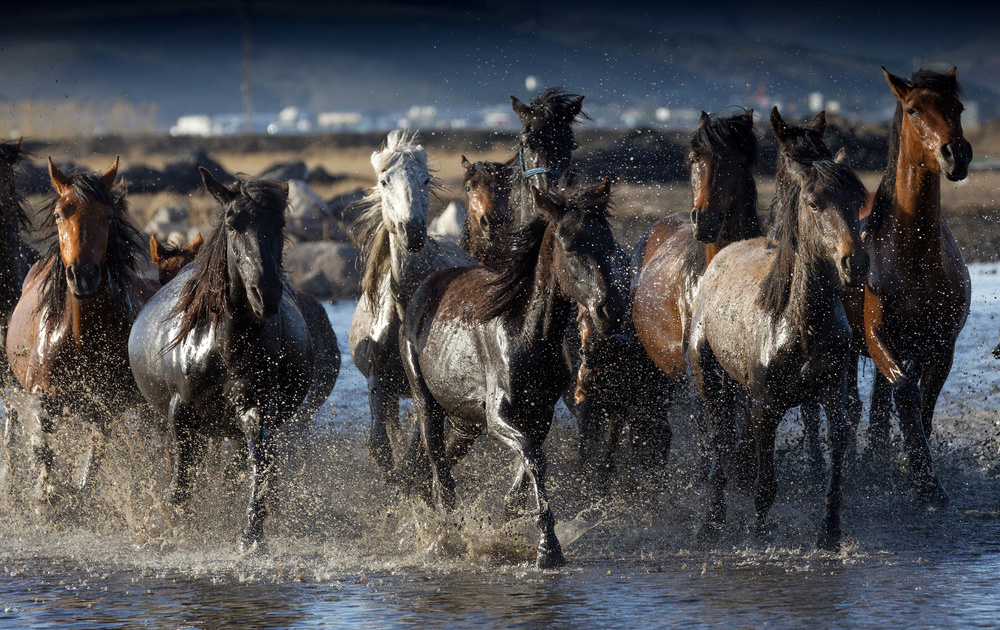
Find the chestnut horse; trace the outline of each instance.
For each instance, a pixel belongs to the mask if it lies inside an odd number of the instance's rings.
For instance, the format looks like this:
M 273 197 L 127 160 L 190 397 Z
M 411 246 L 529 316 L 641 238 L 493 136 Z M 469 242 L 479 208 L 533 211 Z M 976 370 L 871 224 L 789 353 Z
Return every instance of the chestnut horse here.
M 706 526 L 711 530 L 725 521 L 725 452 L 733 410 L 743 403 L 742 397 L 732 395 L 737 388 L 750 396 L 749 434 L 756 449 L 754 497 L 756 511 L 755 534 L 764 532 L 766 518 L 775 497 L 774 449 L 775 431 L 786 410 L 807 402 L 822 402 L 827 412 L 831 432 L 830 480 L 819 544 L 823 549 L 839 549 L 842 464 L 846 444 L 845 401 L 851 351 L 851 331 L 841 299 L 843 285 L 858 285 L 868 272 L 868 258 L 861 243 L 858 210 L 865 198 L 864 187 L 850 168 L 836 160 L 788 164 L 792 193 L 778 210 L 781 233 L 777 242 L 763 237 L 729 245 L 715 256 L 703 275 L 693 308 L 689 351 L 694 380 L 706 404 L 706 417 L 713 432 L 712 494 Z
M 180 505 L 188 502 L 194 467 L 207 436 L 242 438 L 246 446 L 249 495 L 246 526 L 241 538 L 241 548 L 250 552 L 264 545 L 263 524 L 274 459 L 273 432 L 294 414 L 307 394 L 313 365 L 311 341 L 295 295 L 281 268 L 287 187 L 256 178 L 243 178 L 230 185 L 220 184 L 207 170 L 200 168 L 205 187 L 220 205 L 219 221 L 194 261 L 152 298 L 136 320 L 127 343 L 131 369 L 145 398 L 159 415 L 166 419 L 174 440 L 173 471 L 168 500 Z
M 512 214 L 509 209 L 509 181 L 503 163 L 488 161 L 479 161 L 472 164 L 463 154 L 462 163 L 464 169 L 463 186 L 466 198 L 466 221 L 463 229 L 461 245 L 471 256 L 484 265 L 495 268 L 499 258 L 506 249 L 506 238 L 511 230 Z
M 7 356 L 15 376 L 29 394 L 40 396 L 41 405 L 32 405 L 34 411 L 23 414 L 39 476 L 31 496 L 41 503 L 48 501 L 54 490 L 49 477 L 53 456 L 47 437 L 58 425 L 51 416 L 62 412 L 63 407 L 104 430 L 113 416 L 132 408 L 141 401 L 129 368 L 127 342 L 131 324 L 154 289 L 135 273 L 144 249 L 138 232 L 130 223 L 123 189 L 113 187 L 119 165 L 117 159 L 102 175 L 83 171 L 66 177 L 49 159 L 50 178 L 57 195 L 48 208 L 47 225 L 53 226 L 58 237 L 45 257 L 34 265 L 25 280 L 23 292 L 12 316 L 6 342 Z
M 336 336 L 327 314 L 321 303 L 314 296 L 297 290 L 295 294 L 309 333 L 314 359 L 310 388 L 306 398 L 296 413 L 295 419 L 311 420 L 333 391 L 341 366 L 341 356 Z M 174 247 L 167 245 L 161 245 L 153 234 L 150 238 L 151 259 L 158 269 L 161 286 L 171 281 L 180 271 L 195 258 L 203 243 L 200 232 L 192 243 L 185 247 Z
M 21 231 L 29 226 L 26 203 L 18 188 L 17 179 L 17 169 L 24 156 L 20 141 L 0 143 L 0 343 L 4 342 L 9 321 L 20 296 L 23 282 L 31 266 L 37 259 L 37 254 L 21 240 Z M 13 377 L 8 370 L 7 358 L 5 352 L 0 355 L 0 385 L 6 384 Z
M 520 455 L 523 464 L 507 499 L 508 513 L 521 507 L 527 496 L 526 482 L 530 479 L 536 498 L 536 524 L 541 532 L 536 564 L 543 569 L 565 563 L 545 489 L 546 461 L 543 444 L 550 427 L 556 402 L 572 378 L 561 355 L 564 334 L 573 319 L 574 302 L 585 306 L 601 333 L 614 332 L 626 303 L 611 278 L 609 253 L 613 239 L 607 215 L 608 181 L 588 189 L 570 190 L 555 197 L 531 187 L 539 215 L 514 234 L 503 273 L 481 266 L 458 267 L 434 273 L 420 286 L 406 311 L 401 336 L 401 353 L 413 395 L 422 443 L 431 467 L 433 497 L 439 508 L 452 509 L 456 498 L 451 470 L 481 433 L 486 432 Z M 453 428 L 444 439 L 446 414 Z
M 934 471 L 928 440 L 938 396 L 951 370 L 955 343 L 968 315 L 971 298 L 971 285 L 966 262 L 941 212 L 940 181 L 942 173 L 951 182 L 966 178 L 973 149 L 962 133 L 960 90 L 955 68 L 944 74 L 925 69 L 917 70 L 908 81 L 881 68 L 897 103 L 890 135 L 889 164 L 879 186 L 865 229 L 865 244 L 871 260 L 871 272 L 864 287 L 862 309 L 860 291 L 851 296 L 850 310 L 857 343 L 873 360 L 877 369 L 872 396 L 869 441 L 874 454 L 887 452 L 890 393 L 895 402 L 911 477 L 921 502 L 936 505 L 948 504 L 948 496 Z

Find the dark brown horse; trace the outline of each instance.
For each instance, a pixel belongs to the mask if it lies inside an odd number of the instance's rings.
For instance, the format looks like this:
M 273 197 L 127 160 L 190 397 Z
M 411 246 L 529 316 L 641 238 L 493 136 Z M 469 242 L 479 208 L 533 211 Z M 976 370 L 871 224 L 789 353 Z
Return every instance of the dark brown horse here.
M 82 418 L 105 428 L 113 415 L 130 408 L 141 401 L 129 368 L 127 346 L 130 326 L 154 288 L 139 278 L 136 269 L 144 248 L 137 231 L 131 226 L 123 189 L 113 187 L 118 168 L 118 159 L 101 176 L 87 171 L 65 176 L 49 159 L 50 177 L 57 196 L 49 206 L 47 220 L 58 236 L 48 254 L 32 267 L 10 323 L 6 346 L 12 371 L 27 392 L 42 398 L 38 411 L 22 415 L 29 434 L 39 474 L 33 496 L 42 502 L 49 498 L 53 490 L 49 477 L 53 454 L 47 442 L 56 425 L 52 417 L 66 406 Z
M 871 260 L 871 272 L 864 287 L 863 309 L 859 293 L 852 296 L 849 306 L 858 345 L 872 358 L 877 369 L 872 396 L 869 442 L 875 454 L 887 452 L 890 393 L 895 402 L 912 479 L 923 503 L 946 505 L 949 498 L 933 469 L 928 440 L 937 399 L 951 369 L 955 342 L 966 320 L 971 301 L 971 284 L 964 258 L 941 212 L 940 175 L 953 182 L 966 178 L 973 149 L 962 133 L 960 89 L 954 68 L 944 75 L 924 68 L 914 72 L 909 81 L 882 70 L 898 102 L 890 134 L 889 165 L 877 191 L 865 229 L 865 244 Z
M 22 285 L 30 267 L 37 259 L 37 253 L 23 242 L 20 232 L 29 227 L 26 203 L 18 188 L 17 170 L 24 157 L 21 141 L 0 143 L 0 342 L 5 341 L 8 323 L 21 294 Z M 0 357 L 0 386 L 12 380 L 5 352 Z
M 749 438 L 756 450 L 754 497 L 756 512 L 755 533 L 762 533 L 777 490 L 774 468 L 774 433 L 785 411 L 806 402 L 821 402 L 828 413 L 832 447 L 829 485 L 819 545 L 828 549 L 839 549 L 842 462 L 846 443 L 845 404 L 850 355 L 851 331 L 841 298 L 843 284 L 855 285 L 863 281 L 869 264 L 861 241 L 858 210 L 865 198 L 864 187 L 849 167 L 836 161 L 818 161 L 788 164 L 794 193 L 778 211 L 782 230 L 778 241 L 760 238 L 729 245 L 715 256 L 703 275 L 693 308 L 689 353 L 695 381 L 706 403 L 708 425 L 712 428 L 715 461 L 712 472 L 713 493 L 708 514 L 708 531 L 725 521 L 726 452 L 734 410 L 743 404 L 742 396 L 732 394 L 740 389 L 750 396 Z
M 523 466 L 508 497 L 508 510 L 517 509 L 526 499 L 529 478 L 536 497 L 536 523 L 542 533 L 536 561 L 539 567 L 555 567 L 564 562 L 545 488 L 546 464 L 543 445 L 551 424 L 555 404 L 572 379 L 561 354 L 564 334 L 574 317 L 574 302 L 585 305 L 602 334 L 613 332 L 625 308 L 625 301 L 611 280 L 609 252 L 613 239 L 607 217 L 608 181 L 591 188 L 567 192 L 553 198 L 532 187 L 539 215 L 516 233 L 501 274 L 482 266 L 461 267 L 435 272 L 421 285 L 406 311 L 401 337 L 401 352 L 412 391 L 423 445 L 431 466 L 433 495 L 437 505 L 448 510 L 456 503 L 451 468 L 466 452 L 477 436 L 486 431 L 520 456 Z M 450 418 L 453 429 L 445 436 L 445 416 Z
M 326 312 L 321 303 L 314 296 L 297 290 L 295 294 L 309 333 L 314 357 L 311 384 L 307 397 L 298 410 L 294 419 L 310 420 L 330 395 L 336 383 L 341 365 L 341 357 L 336 336 Z M 186 247 L 176 247 L 161 245 L 153 234 L 150 239 L 151 255 L 152 262 L 158 267 L 160 285 L 165 285 L 196 257 L 203 243 L 201 233 Z
M 495 267 L 499 258 L 506 249 L 506 238 L 510 233 L 513 216 L 509 209 L 509 178 L 502 163 L 488 161 L 470 162 L 463 154 L 462 163 L 465 170 L 463 181 L 463 186 L 466 198 L 466 220 L 463 230 L 461 245 L 469 254 L 483 265 Z

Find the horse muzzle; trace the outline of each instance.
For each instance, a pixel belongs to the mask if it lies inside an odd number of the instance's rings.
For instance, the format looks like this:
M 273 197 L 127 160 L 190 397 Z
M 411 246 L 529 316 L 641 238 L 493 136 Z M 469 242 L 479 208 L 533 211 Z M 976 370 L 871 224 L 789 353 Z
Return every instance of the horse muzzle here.
M 870 260 L 866 251 L 860 251 L 853 254 L 843 256 L 840 261 L 839 268 L 840 275 L 844 284 L 849 287 L 857 287 L 864 283 L 868 276 L 870 265 Z
M 400 231 L 405 240 L 405 246 L 408 251 L 413 252 L 417 252 L 421 250 L 425 243 L 427 235 L 427 226 L 425 221 L 415 219 L 405 223 Z
M 709 213 L 696 207 L 692 209 L 690 216 L 695 237 L 699 242 L 706 243 L 710 243 L 716 241 L 722 226 L 721 213 Z
M 590 318 L 598 334 L 605 336 L 609 336 L 615 333 L 619 329 L 623 322 L 625 313 L 625 302 L 619 298 L 615 298 L 606 300 L 602 302 L 593 304 L 588 307 Z
M 97 263 L 89 262 L 81 262 L 68 265 L 65 270 L 67 283 L 74 297 L 82 299 L 90 298 L 96 295 L 101 286 L 101 267 Z
M 279 288 L 278 290 L 270 290 L 262 291 L 259 285 L 254 285 L 247 288 L 247 298 L 256 317 L 263 319 L 267 319 L 277 314 L 280 308 L 283 291 Z
M 971 144 L 966 139 L 962 138 L 942 145 L 939 154 L 938 159 L 942 172 L 949 181 L 960 181 L 967 177 L 969 170 L 969 165 L 973 156 Z

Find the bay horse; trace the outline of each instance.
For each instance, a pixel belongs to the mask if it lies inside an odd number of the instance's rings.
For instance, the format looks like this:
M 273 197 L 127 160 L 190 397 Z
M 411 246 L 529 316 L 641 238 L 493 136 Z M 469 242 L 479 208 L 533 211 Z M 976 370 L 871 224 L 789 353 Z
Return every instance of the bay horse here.
M 118 159 L 102 174 L 79 172 L 66 176 L 49 159 L 49 174 L 56 196 L 47 207 L 45 226 L 55 232 L 55 241 L 43 258 L 33 265 L 24 282 L 24 289 L 12 315 L 6 341 L 7 356 L 14 375 L 29 395 L 38 397 L 42 405 L 32 405 L 32 411 L 22 415 L 32 448 L 32 458 L 38 474 L 31 496 L 38 504 L 36 512 L 53 497 L 54 487 L 50 479 L 53 456 L 48 437 L 58 425 L 53 418 L 67 406 L 73 414 L 105 431 L 113 416 L 133 409 L 142 401 L 129 370 L 127 344 L 130 326 L 154 288 L 136 274 L 140 259 L 145 253 L 138 231 L 130 224 L 124 188 L 113 186 L 118 172 Z
M 611 333 L 619 323 L 626 302 L 611 280 L 609 252 L 613 239 L 607 215 L 609 184 L 607 180 L 593 187 L 572 189 L 555 195 L 531 188 L 539 215 L 515 233 L 501 272 L 474 265 L 443 270 L 430 275 L 416 292 L 406 312 L 400 342 L 404 365 L 413 396 L 423 446 L 431 467 L 433 501 L 442 509 L 451 509 L 456 502 L 451 468 L 484 430 L 512 450 L 522 459 L 522 467 L 507 500 L 508 506 L 521 501 L 522 477 L 526 474 L 535 489 L 537 526 L 542 532 L 535 564 L 541 568 L 557 567 L 565 562 L 554 528 L 554 519 L 545 488 L 546 464 L 543 443 L 549 431 L 556 402 L 572 379 L 561 354 L 564 334 L 573 319 L 574 302 L 584 305 L 602 333 Z M 449 416 L 453 429 L 445 439 L 445 416 Z
M 513 217 L 509 209 L 509 179 L 506 175 L 504 163 L 489 161 L 479 161 L 472 163 L 463 154 L 461 163 L 464 169 L 463 184 L 467 212 L 460 246 L 481 264 L 495 268 L 500 256 L 506 248 L 506 237 L 511 230 Z
M 433 271 L 470 263 L 474 260 L 455 243 L 427 236 L 427 224 L 430 191 L 438 185 L 427 167 L 427 154 L 415 135 L 402 130 L 390 131 L 382 149 L 372 153 L 371 160 L 377 183 L 360 203 L 364 209 L 356 223 L 364 269 L 361 285 L 361 295 L 351 323 L 349 343 L 354 363 L 367 380 L 371 423 L 368 443 L 371 454 L 382 471 L 389 475 L 394 467 L 392 444 L 403 440 L 399 423 L 399 399 L 409 397 L 410 393 L 399 352 L 399 329 L 405 309 L 418 285 Z
M 753 132 L 753 109 L 723 117 L 701 113 L 698 126 L 691 139 L 689 157 L 693 203 L 691 213 L 676 213 L 656 221 L 638 241 L 632 257 L 633 278 L 630 290 L 632 324 L 639 342 L 660 373 L 658 380 L 652 380 L 664 400 L 672 400 L 678 387 L 687 380 L 686 355 L 693 306 L 702 274 L 715 256 L 734 242 L 762 236 L 763 231 L 757 211 L 757 189 L 753 171 L 758 159 L 758 144 Z M 669 424 L 661 430 L 665 435 L 665 447 L 669 446 Z M 737 423 L 735 416 L 732 420 L 734 429 Z
M 16 142 L 0 142 L 0 342 L 4 342 L 9 321 L 21 294 L 22 285 L 32 264 L 37 260 L 37 253 L 21 239 L 21 231 L 30 227 L 27 212 L 27 204 L 19 189 L 17 181 L 18 168 L 25 155 L 20 139 Z M 8 368 L 6 351 L 0 355 L 0 386 L 13 379 Z
M 306 398 L 296 413 L 295 419 L 311 420 L 333 391 L 341 366 L 341 356 L 336 336 L 327 314 L 321 303 L 314 296 L 296 290 L 295 295 L 308 330 L 313 353 L 313 367 L 309 390 Z M 160 244 L 155 235 L 151 235 L 150 240 L 151 259 L 158 269 L 159 281 L 162 287 L 175 278 L 182 268 L 194 260 L 204 242 L 200 233 L 186 248 Z
M 849 309 L 856 334 L 856 344 L 872 358 L 877 369 L 872 394 L 869 440 L 873 453 L 887 452 L 891 399 L 895 400 L 911 477 L 921 502 L 933 505 L 946 505 L 949 497 L 933 469 L 928 439 L 938 396 L 951 370 L 955 343 L 968 315 L 971 301 L 971 285 L 966 262 L 941 211 L 940 187 L 942 173 L 951 182 L 966 178 L 973 148 L 963 135 L 961 91 L 954 68 L 944 74 L 923 68 L 914 72 L 908 81 L 881 68 L 897 103 L 890 135 L 888 167 L 880 183 L 865 228 L 865 244 L 872 266 L 863 290 L 850 297 Z
M 250 482 L 247 521 L 239 544 L 243 551 L 257 551 L 265 545 L 263 526 L 274 456 L 272 433 L 295 412 L 308 392 L 314 359 L 308 331 L 295 295 L 281 268 L 287 186 L 249 176 L 224 186 L 205 169 L 200 168 L 205 187 L 220 205 L 219 220 L 193 262 L 153 296 L 136 320 L 127 344 L 131 368 L 141 392 L 157 414 L 165 418 L 175 443 L 168 502 L 182 505 L 189 500 L 193 470 L 208 436 L 244 439 L 248 452 L 247 471 Z
M 861 240 L 858 211 L 865 198 L 865 189 L 840 153 L 835 161 L 788 162 L 793 192 L 778 211 L 782 230 L 777 240 L 758 238 L 731 244 L 717 254 L 704 273 L 693 307 L 689 352 L 694 381 L 705 402 L 707 423 L 713 430 L 712 492 L 706 526 L 710 532 L 725 520 L 725 438 L 732 409 L 743 402 L 732 391 L 739 389 L 750 396 L 750 421 L 747 430 L 756 449 L 754 496 L 756 514 L 754 533 L 761 535 L 777 489 L 773 460 L 776 429 L 785 411 L 806 402 L 822 402 L 827 413 L 831 438 L 830 478 L 826 498 L 826 510 L 817 544 L 824 549 L 839 550 L 842 465 L 846 442 L 845 403 L 852 335 L 841 297 L 843 285 L 859 285 L 868 271 L 868 257 Z

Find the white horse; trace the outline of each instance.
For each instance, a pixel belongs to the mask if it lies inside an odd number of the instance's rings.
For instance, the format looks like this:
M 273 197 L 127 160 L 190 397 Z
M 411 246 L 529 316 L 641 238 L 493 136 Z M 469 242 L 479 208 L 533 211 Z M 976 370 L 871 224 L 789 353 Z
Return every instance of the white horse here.
M 390 132 L 383 148 L 373 153 L 371 159 L 377 182 L 360 203 L 365 207 L 355 225 L 364 265 L 361 296 L 352 320 L 349 339 L 353 362 L 367 378 L 371 416 L 369 447 L 378 465 L 387 473 L 393 468 L 392 444 L 399 432 L 399 399 L 411 395 L 400 357 L 398 339 L 403 314 L 416 288 L 430 273 L 444 268 L 476 262 L 455 243 L 427 236 L 430 191 L 439 185 L 428 169 L 426 150 L 418 143 L 416 134 L 395 130 Z

